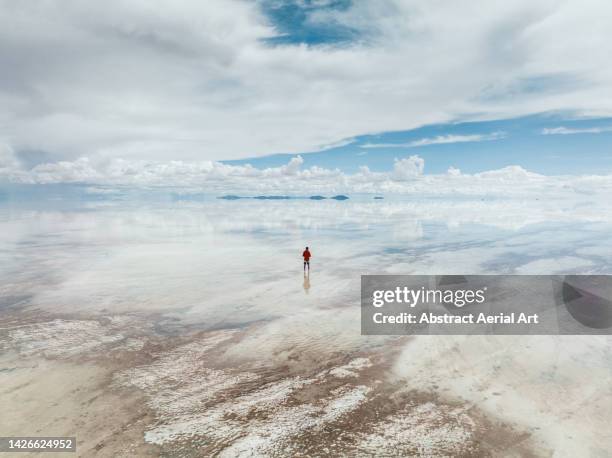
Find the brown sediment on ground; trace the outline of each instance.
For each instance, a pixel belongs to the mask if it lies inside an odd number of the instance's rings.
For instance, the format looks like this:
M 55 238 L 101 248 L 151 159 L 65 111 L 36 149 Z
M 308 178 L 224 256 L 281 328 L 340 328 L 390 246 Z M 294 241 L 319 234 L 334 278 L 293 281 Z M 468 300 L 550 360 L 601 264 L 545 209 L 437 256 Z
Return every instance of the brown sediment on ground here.
M 144 403 L 142 394 L 136 391 L 114 392 L 108 389 L 112 371 L 102 366 L 89 363 L 78 363 L 61 360 L 50 360 L 36 356 L 20 357 L 12 353 L 5 353 L 0 358 L 0 366 L 10 371 L 1 375 L 0 394 L 1 428 L 3 436 L 32 436 L 37 437 L 60 436 L 75 436 L 77 440 L 77 455 L 109 457 L 122 456 L 156 456 L 160 453 L 158 448 L 143 441 L 142 436 L 153 416 Z
M 147 406 L 142 393 L 137 390 L 112 391 L 110 387 L 115 371 L 148 361 L 148 355 L 157 345 L 153 335 L 147 332 L 147 325 L 128 317 L 114 317 L 86 319 L 72 315 L 55 315 L 25 311 L 21 313 L 4 313 L 0 322 L 0 386 L 0 409 L 3 413 L 0 428 L 4 436 L 77 436 L 77 456 L 159 456 L 159 448 L 142 440 L 146 427 L 155 418 Z
M 159 335 L 154 319 L 131 315 L 86 317 L 12 314 L 3 321 L 1 339 L 4 352 L 2 359 L 5 380 L 1 398 L 6 421 L 13 423 L 8 435 L 21 435 L 29 422 L 32 435 L 77 435 L 79 452 L 86 456 L 209 456 L 264 456 L 413 455 L 494 456 L 510 450 L 523 456 L 529 456 L 528 435 L 483 415 L 474 406 L 443 398 L 436 393 L 412 390 L 399 383 L 389 383 L 386 374 L 399 349 L 402 338 L 371 350 L 351 353 L 318 347 L 312 351 L 288 345 L 270 357 L 236 357 L 230 350 L 259 329 L 257 324 L 245 328 L 189 332 L 178 335 Z

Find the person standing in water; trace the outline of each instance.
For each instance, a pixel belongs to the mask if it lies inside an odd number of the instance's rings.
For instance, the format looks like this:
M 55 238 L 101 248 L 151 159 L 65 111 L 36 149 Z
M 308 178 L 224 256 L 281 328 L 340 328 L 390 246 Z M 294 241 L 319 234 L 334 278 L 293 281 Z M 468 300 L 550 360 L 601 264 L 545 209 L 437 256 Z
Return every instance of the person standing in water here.
M 309 250 L 309 247 L 307 246 L 302 254 L 302 255 L 304 259 L 304 271 L 306 271 L 307 266 L 308 268 L 308 273 L 310 269 L 309 260 L 311 256 L 311 254 Z

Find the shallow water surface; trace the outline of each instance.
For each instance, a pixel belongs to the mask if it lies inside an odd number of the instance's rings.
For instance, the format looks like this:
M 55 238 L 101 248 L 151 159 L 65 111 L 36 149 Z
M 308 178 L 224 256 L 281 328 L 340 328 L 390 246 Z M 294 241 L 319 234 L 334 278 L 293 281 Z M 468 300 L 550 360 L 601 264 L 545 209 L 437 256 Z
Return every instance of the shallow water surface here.
M 250 452 L 319 453 L 315 445 L 325 443 L 330 454 L 384 449 L 388 453 L 468 454 L 507 452 L 576 456 L 611 449 L 611 437 L 599 433 L 610 419 L 612 358 L 608 336 L 557 337 L 481 336 L 361 337 L 359 311 L 361 274 L 612 273 L 612 213 L 591 202 L 528 202 L 513 200 L 415 200 L 407 197 L 382 200 L 360 197 L 341 202 L 300 200 L 273 201 L 204 199 L 200 201 L 100 201 L 38 205 L 4 205 L 0 211 L 0 303 L 3 319 L 5 358 L 15 353 L 22 359 L 83 360 L 111 365 L 112 390 L 137 388 L 157 423 L 144 428 L 144 442 L 162 447 L 195 446 L 205 439 L 212 452 L 235 456 Z M 307 244 L 313 253 L 310 275 L 304 275 L 300 254 Z M 348 414 L 361 417 L 363 429 L 345 424 Z M 504 424 L 505 434 L 492 425 Z

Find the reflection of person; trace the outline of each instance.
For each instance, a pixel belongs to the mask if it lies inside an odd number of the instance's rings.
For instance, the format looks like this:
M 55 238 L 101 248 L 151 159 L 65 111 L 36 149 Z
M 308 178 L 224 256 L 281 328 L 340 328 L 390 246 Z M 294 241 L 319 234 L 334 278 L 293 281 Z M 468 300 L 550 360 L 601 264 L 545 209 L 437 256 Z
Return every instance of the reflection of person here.
M 310 293 L 309 292 L 310 286 L 309 273 L 304 272 L 304 280 L 303 287 L 306 294 Z
M 302 255 L 304 259 L 304 272 L 308 266 L 308 272 L 310 269 L 309 260 L 311 256 L 311 254 L 309 250 L 309 247 L 305 247 L 305 249 Z

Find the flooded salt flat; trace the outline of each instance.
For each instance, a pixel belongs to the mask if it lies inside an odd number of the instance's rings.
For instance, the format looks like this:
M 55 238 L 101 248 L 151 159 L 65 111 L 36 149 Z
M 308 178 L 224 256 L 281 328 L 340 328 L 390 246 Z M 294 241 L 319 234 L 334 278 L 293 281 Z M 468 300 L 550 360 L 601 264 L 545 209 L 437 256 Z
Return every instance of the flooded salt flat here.
M 3 403 L 17 418 L 20 387 L 40 385 L 40 371 L 72 365 L 91 367 L 92 383 L 107 396 L 137 396 L 141 423 L 126 415 L 121 430 L 88 444 L 100 453 L 163 453 L 185 456 L 220 453 L 226 456 L 270 455 L 405 454 L 448 454 L 474 456 L 503 453 L 548 456 L 607 455 L 612 439 L 605 431 L 612 409 L 612 355 L 608 336 L 554 337 L 473 336 L 367 337 L 360 335 L 359 290 L 361 274 L 612 273 L 612 212 L 603 203 L 501 200 L 416 200 L 400 197 L 378 201 L 364 197 L 342 202 L 300 200 L 272 201 L 204 199 L 200 201 L 148 202 L 100 201 L 58 206 L 3 206 L 0 215 L 0 288 Z M 305 279 L 299 254 L 307 244 L 313 253 L 311 274 Z M 68 422 L 64 428 L 85 440 L 81 424 Z M 111 442 L 109 436 L 130 436 L 130 443 Z M 37 394 L 26 392 L 35 406 Z M 135 436 L 141 444 L 132 449 Z

